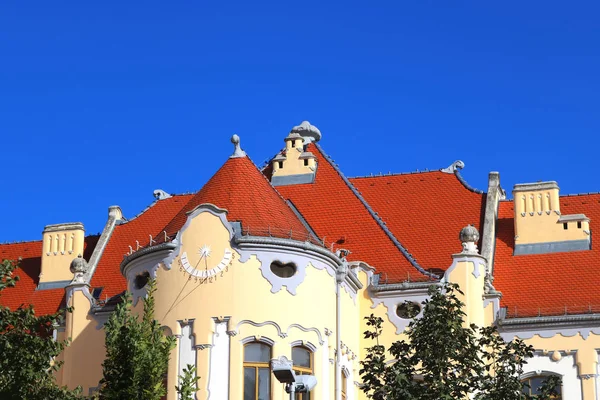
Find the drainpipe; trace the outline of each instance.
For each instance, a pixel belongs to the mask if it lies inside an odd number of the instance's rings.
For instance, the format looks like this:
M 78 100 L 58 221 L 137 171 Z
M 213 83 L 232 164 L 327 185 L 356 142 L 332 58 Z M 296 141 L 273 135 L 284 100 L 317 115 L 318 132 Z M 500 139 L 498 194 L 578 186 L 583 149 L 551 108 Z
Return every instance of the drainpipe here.
M 340 249 L 336 253 L 342 262 L 338 267 L 336 274 L 336 340 L 335 385 L 335 400 L 342 400 L 341 393 L 342 372 L 341 367 L 341 290 L 341 286 L 347 276 L 348 270 L 348 262 L 346 261 L 346 257 L 350 252 L 347 250 Z

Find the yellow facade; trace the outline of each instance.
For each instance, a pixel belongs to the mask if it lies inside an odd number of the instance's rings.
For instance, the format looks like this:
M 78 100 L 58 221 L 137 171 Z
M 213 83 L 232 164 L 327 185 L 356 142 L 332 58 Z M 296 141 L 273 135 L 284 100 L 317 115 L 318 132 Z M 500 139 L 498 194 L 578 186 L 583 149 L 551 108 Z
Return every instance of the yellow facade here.
M 561 375 L 563 379 L 563 399 L 597 399 L 598 351 L 600 347 L 600 328 L 593 318 L 579 315 L 521 318 L 508 318 L 500 304 L 502 295 L 494 287 L 493 250 L 487 258 L 478 250 L 479 232 L 470 224 L 460 232 L 460 241 L 454 240 L 456 251 L 448 256 L 448 263 L 438 278 L 390 283 L 384 282 L 378 265 L 369 265 L 366 260 L 347 260 L 345 236 L 330 244 L 306 237 L 273 234 L 272 230 L 246 229 L 238 210 L 232 213 L 227 204 L 202 202 L 181 213 L 183 221 L 173 234 L 166 228 L 145 245 L 130 246 L 119 268 L 134 299 L 134 311 L 141 312 L 147 285 L 144 276 L 156 279 L 156 317 L 167 335 L 175 335 L 177 343 L 169 363 L 167 400 L 177 400 L 174 388 L 186 364 L 195 365 L 199 378 L 197 400 L 243 400 L 250 373 L 261 378 L 261 368 L 267 368 L 270 383 L 253 386 L 257 392 L 267 390 L 269 400 L 284 400 L 289 396 L 270 371 L 270 361 L 282 357 L 293 359 L 293 349 L 297 347 L 310 352 L 309 365 L 302 368 L 316 377 L 318 382 L 310 395 L 313 400 L 352 400 L 367 399 L 360 389 L 360 362 L 371 342 L 362 337 L 367 328 L 365 318 L 372 313 L 384 320 L 381 344 L 388 346 L 402 337 L 413 316 L 403 315 L 398 307 L 407 301 L 419 304 L 428 299 L 428 286 L 445 282 L 457 283 L 462 290 L 467 323 L 482 326 L 497 324 L 504 339 L 522 338 L 536 349 L 535 355 L 527 364 L 523 378 L 551 374 Z M 66 281 L 66 305 L 74 308 L 57 332 L 57 339 L 70 339 L 71 343 L 61 357 L 65 364 L 57 374 L 58 383 L 71 387 L 82 386 L 85 394 L 95 391 L 102 376 L 101 364 L 105 355 L 103 326 L 114 309 L 115 302 L 101 302 L 93 293 L 92 278 L 117 226 L 126 223 L 118 207 L 111 207 L 107 224 L 89 261 L 75 260 L 84 250 L 84 230 L 81 224 L 49 225 L 44 232 L 39 289 L 54 288 Z M 590 219 L 583 214 L 561 215 L 558 187 L 555 182 L 515 185 L 514 196 L 515 255 L 519 249 L 523 257 L 543 251 L 568 251 L 590 241 Z M 306 150 L 307 143 L 320 139 L 320 131 L 306 122 L 293 129 L 285 141 L 287 147 L 272 160 L 272 185 L 311 184 L 317 172 L 317 158 Z M 269 350 L 267 362 L 247 359 L 247 346 L 256 343 Z M 245 156 L 236 137 L 232 141 L 236 147 L 233 158 Z M 159 202 L 172 197 L 161 190 L 155 192 Z M 497 211 L 497 203 L 488 208 Z

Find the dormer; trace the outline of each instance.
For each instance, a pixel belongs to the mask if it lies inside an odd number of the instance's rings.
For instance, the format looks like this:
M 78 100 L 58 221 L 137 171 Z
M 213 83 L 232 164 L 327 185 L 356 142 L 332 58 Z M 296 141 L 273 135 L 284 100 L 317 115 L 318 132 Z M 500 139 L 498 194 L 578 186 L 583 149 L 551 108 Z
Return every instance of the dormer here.
M 590 250 L 591 245 L 589 219 L 584 214 L 562 215 L 560 209 L 559 187 L 555 181 L 544 182 L 515 185 L 513 190 L 514 200 L 514 216 L 515 244 L 514 255 L 538 254 L 586 250 Z
M 272 174 L 271 183 L 276 186 L 311 183 L 314 181 L 315 174 L 317 167 L 316 157 L 310 152 L 306 151 L 306 148 L 309 143 L 318 141 L 321 137 L 321 132 L 307 121 L 303 121 L 300 125 L 294 127 L 285 139 L 286 147 L 272 161 Z
M 83 254 L 84 246 L 84 239 L 85 231 L 82 223 L 76 222 L 51 225 L 47 225 L 44 229 L 43 234 L 43 250 L 41 260 L 41 268 L 38 289 L 48 289 L 65 287 L 73 278 L 73 272 L 71 272 L 70 267 L 72 260 Z

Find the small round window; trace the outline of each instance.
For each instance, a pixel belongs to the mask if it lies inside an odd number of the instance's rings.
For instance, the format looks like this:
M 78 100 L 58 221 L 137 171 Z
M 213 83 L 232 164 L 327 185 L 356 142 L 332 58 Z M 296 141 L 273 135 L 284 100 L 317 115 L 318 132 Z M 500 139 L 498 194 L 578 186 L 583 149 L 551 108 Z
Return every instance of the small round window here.
M 134 286 L 136 290 L 139 290 L 146 286 L 149 280 L 150 276 L 148 272 L 147 271 L 134 277 Z
M 274 261 L 276 262 L 271 263 L 270 270 L 277 276 L 281 278 L 289 278 L 295 275 L 296 271 L 296 267 L 295 264 L 291 263 L 284 264 L 280 262 Z
M 415 302 L 407 301 L 398 305 L 396 309 L 396 314 L 401 318 L 406 319 L 410 319 L 416 317 L 420 313 L 421 309 L 420 305 Z

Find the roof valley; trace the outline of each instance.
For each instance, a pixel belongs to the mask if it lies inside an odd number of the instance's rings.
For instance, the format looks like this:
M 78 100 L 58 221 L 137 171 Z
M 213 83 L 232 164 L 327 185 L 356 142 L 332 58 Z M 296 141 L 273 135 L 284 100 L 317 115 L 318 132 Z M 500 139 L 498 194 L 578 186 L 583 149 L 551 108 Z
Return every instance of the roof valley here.
M 429 277 L 438 278 L 438 276 L 427 271 L 416 261 L 408 251 L 393 234 L 360 193 L 342 172 L 331 158 L 321 147 L 318 143 L 313 143 L 323 156 L 330 164 L 346 185 L 352 192 L 365 208 L 369 214 L 376 222 L 386 235 L 410 263 L 411 265 L 421 273 Z

